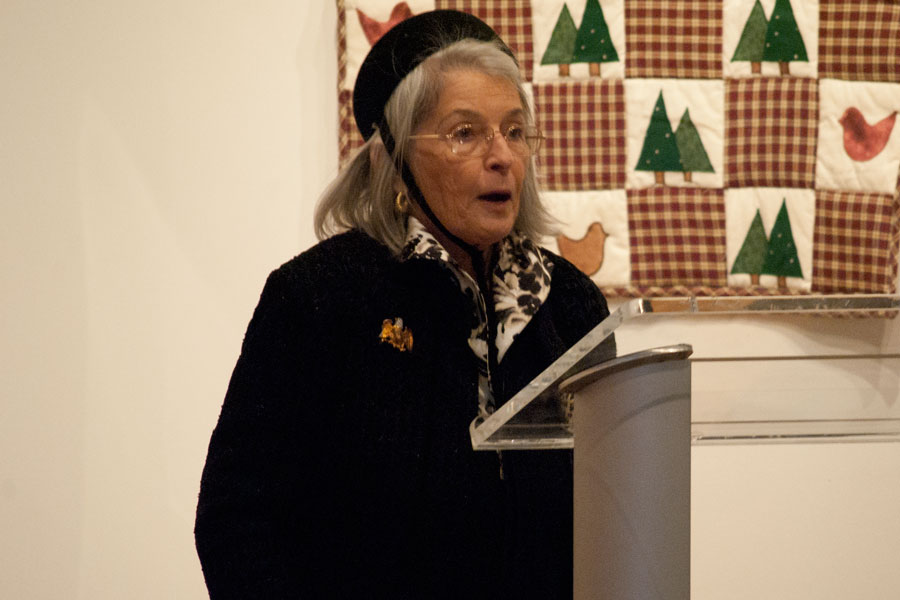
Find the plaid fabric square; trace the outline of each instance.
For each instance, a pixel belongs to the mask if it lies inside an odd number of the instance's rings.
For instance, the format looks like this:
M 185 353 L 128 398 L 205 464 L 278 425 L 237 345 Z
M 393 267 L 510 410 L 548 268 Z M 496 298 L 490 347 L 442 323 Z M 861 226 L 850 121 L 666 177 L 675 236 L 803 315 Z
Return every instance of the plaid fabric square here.
M 531 2 L 519 0 L 436 0 L 435 9 L 451 9 L 467 12 L 480 18 L 493 28 L 497 33 L 509 46 L 516 56 L 526 82 L 532 80 L 533 49 L 532 20 Z
M 858 0 L 851 2 L 844 0 L 820 0 L 819 17 L 819 76 L 823 78 L 870 81 L 900 82 L 900 2 L 885 0 Z
M 356 125 L 353 113 L 352 102 L 352 92 L 348 90 L 340 90 L 338 104 L 339 116 L 339 161 L 340 167 L 343 167 L 356 150 L 365 143 Z
M 898 245 L 900 241 L 900 199 L 888 195 L 819 190 L 816 199 L 816 217 L 813 250 L 813 272 L 812 291 L 820 293 L 893 293 L 897 275 Z
M 591 80 L 591 81 L 545 84 L 534 84 L 534 98 L 537 121 L 547 139 L 536 158 L 540 169 L 542 187 L 549 190 L 622 189 L 625 183 L 625 133 L 624 86 L 621 80 Z
M 631 282 L 633 286 L 698 286 L 715 288 L 727 285 L 726 264 L 726 245 L 724 193 L 720 190 L 656 187 L 628 191 L 628 218 L 630 234 Z
M 337 16 L 337 34 L 338 84 L 339 90 L 346 76 L 347 51 L 346 42 L 346 14 L 344 0 L 336 0 Z
M 677 2 L 666 0 L 628 0 L 625 4 L 626 44 L 626 77 L 659 78 L 681 78 L 698 79 L 722 77 L 722 8 L 720 0 L 684 0 Z
M 337 21 L 338 66 L 338 132 L 339 166 L 343 167 L 355 149 L 363 144 L 362 138 L 356 126 L 352 109 L 352 91 L 345 89 L 347 61 L 346 30 L 346 12 L 344 0 L 336 0 L 338 23 Z
M 781 187 L 814 188 L 815 180 L 818 94 L 816 80 L 786 77 L 726 80 L 725 105 L 725 187 Z

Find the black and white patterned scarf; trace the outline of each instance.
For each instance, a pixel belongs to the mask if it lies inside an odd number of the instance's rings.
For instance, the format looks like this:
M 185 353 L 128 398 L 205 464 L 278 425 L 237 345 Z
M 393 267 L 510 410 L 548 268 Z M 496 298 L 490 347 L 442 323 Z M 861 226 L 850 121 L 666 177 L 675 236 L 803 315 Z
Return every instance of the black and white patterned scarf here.
M 502 360 L 515 338 L 525 327 L 546 299 L 550 290 L 552 264 L 535 243 L 514 231 L 498 243 L 498 258 L 491 277 L 492 297 L 497 323 L 496 345 L 498 362 Z M 483 416 L 492 413 L 494 406 L 490 385 L 488 353 L 489 336 L 485 300 L 475 280 L 461 269 L 445 249 L 415 217 L 409 216 L 406 242 L 399 256 L 404 261 L 417 259 L 434 260 L 451 272 L 458 283 L 462 292 L 470 301 L 474 313 L 468 343 L 479 364 L 479 406 Z

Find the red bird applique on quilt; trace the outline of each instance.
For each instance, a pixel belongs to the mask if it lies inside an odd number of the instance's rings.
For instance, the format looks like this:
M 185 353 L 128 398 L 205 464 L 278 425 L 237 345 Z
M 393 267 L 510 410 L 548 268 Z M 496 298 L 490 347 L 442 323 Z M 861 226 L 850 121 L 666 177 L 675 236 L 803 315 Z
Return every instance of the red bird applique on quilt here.
M 357 8 L 357 11 L 360 24 L 367 39 L 371 46 L 385 33 L 397 24 L 414 15 L 406 2 L 399 2 L 392 10 L 389 19 L 383 22 L 378 21 L 370 17 Z
M 838 121 L 843 127 L 843 142 L 845 150 L 850 158 L 857 161 L 867 161 L 878 155 L 885 147 L 892 132 L 896 120 L 897 110 L 890 115 L 874 125 L 869 125 L 860 111 L 854 107 L 849 107 Z

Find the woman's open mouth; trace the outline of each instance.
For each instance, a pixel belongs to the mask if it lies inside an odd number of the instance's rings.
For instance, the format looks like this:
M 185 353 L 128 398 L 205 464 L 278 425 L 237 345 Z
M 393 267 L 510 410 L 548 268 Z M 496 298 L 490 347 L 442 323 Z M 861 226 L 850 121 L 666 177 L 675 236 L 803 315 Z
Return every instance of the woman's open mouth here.
M 480 195 L 478 199 L 486 200 L 492 202 L 504 202 L 511 199 L 511 193 L 507 192 L 502 192 L 498 191 Z

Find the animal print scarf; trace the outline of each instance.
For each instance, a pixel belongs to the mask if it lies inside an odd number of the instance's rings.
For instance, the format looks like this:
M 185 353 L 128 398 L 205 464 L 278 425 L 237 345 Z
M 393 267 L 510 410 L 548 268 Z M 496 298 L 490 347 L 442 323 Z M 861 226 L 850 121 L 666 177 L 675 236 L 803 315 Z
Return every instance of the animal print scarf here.
M 497 322 L 496 346 L 498 362 L 502 360 L 515 338 L 525 327 L 546 299 L 550 290 L 552 264 L 535 243 L 514 231 L 498 243 L 498 258 L 491 277 L 492 298 Z M 444 248 L 414 216 L 408 219 L 408 231 L 405 244 L 400 254 L 401 260 L 433 260 L 452 273 L 464 294 L 472 304 L 473 320 L 468 343 L 479 364 L 479 406 L 483 417 L 494 410 L 493 396 L 491 392 L 488 353 L 489 336 L 485 300 L 475 280 L 461 269 Z

